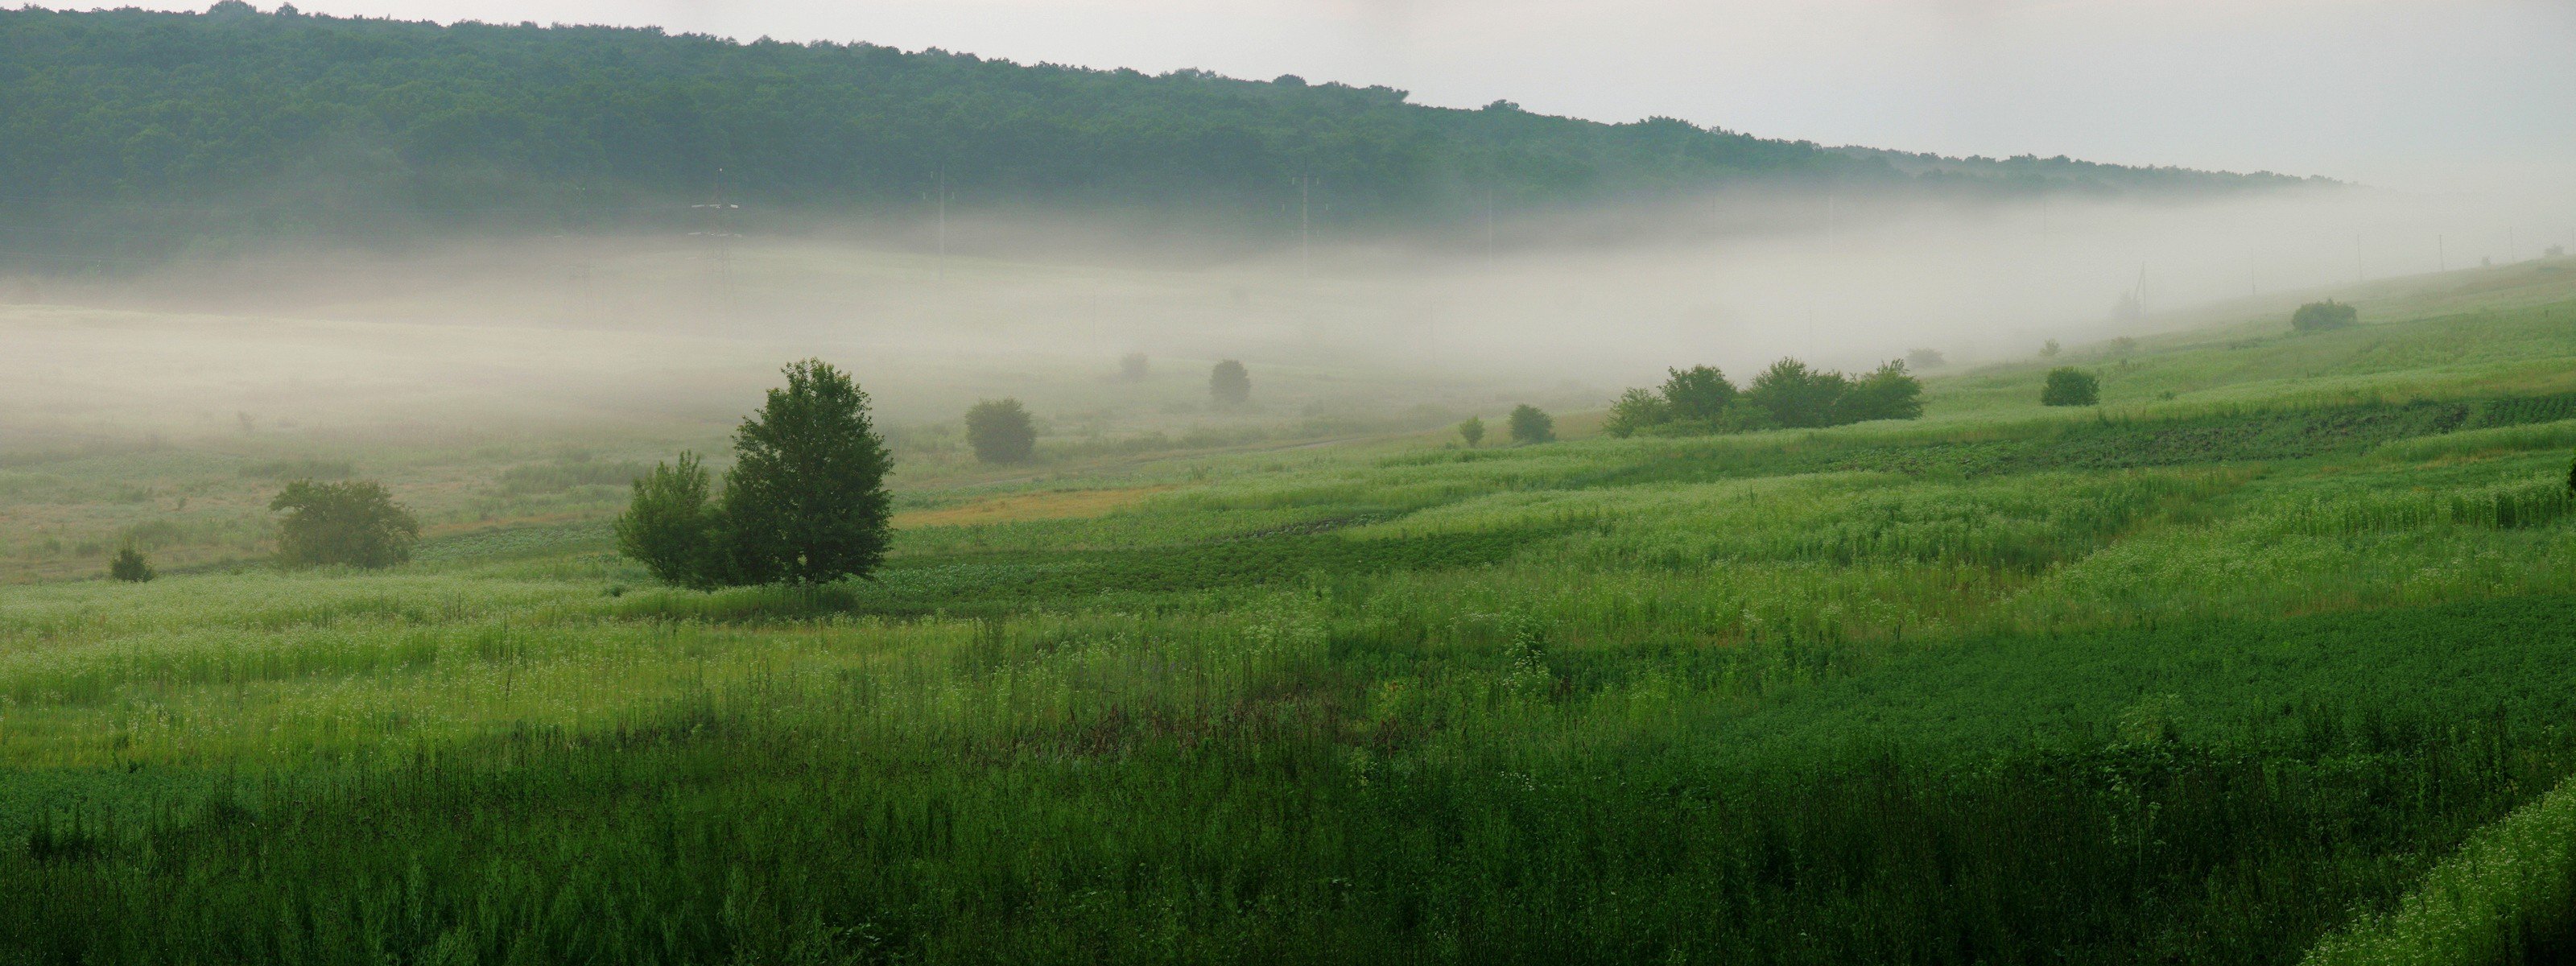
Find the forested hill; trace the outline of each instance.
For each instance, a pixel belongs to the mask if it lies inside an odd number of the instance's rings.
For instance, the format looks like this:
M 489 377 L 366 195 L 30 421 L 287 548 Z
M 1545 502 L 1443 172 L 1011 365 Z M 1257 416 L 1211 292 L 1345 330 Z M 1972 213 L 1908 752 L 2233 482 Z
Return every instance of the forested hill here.
M 1309 190 L 1316 214 L 1349 223 L 1397 224 L 1470 218 L 1492 204 L 1521 209 L 1682 193 L 1753 178 L 1863 182 L 1946 191 L 2206 192 L 2259 189 L 2298 179 L 2110 166 L 1963 173 L 1658 119 L 1618 125 L 1532 114 L 1502 102 L 1477 111 L 1418 106 L 1390 88 L 1060 67 L 858 44 L 747 42 L 642 29 L 421 23 L 270 13 L 230 0 L 206 12 L 0 10 L 0 249 L 86 252 L 166 244 L 168 238 L 470 225 L 556 230 L 685 217 L 690 203 L 721 202 L 774 211 L 897 214 L 921 208 L 942 183 L 960 205 L 1032 203 L 1072 209 L 1182 209 L 1210 219 L 1272 222 Z

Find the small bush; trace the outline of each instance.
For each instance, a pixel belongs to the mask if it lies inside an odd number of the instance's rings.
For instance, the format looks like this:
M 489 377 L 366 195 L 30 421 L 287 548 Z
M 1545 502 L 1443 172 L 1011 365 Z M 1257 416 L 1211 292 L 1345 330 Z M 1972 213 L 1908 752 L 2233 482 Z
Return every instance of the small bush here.
M 1514 443 L 1531 444 L 1548 442 L 1554 439 L 1552 418 L 1545 412 L 1527 404 L 1521 404 L 1513 410 L 1508 419 L 1509 434 Z
M 2309 303 L 2301 306 L 2293 314 L 2291 321 L 2294 332 L 2314 332 L 2349 327 L 2357 324 L 2357 309 L 2353 306 L 2336 302 L 2330 299 L 2323 302 Z
M 283 566 L 347 565 L 368 568 L 381 568 L 408 561 L 420 529 L 415 517 L 394 502 L 382 484 L 370 480 L 335 483 L 300 480 L 289 483 L 270 505 L 270 509 L 288 514 L 279 524 L 277 560 Z
M 1479 445 L 1485 434 L 1485 427 L 1480 417 L 1472 416 L 1457 425 L 1457 430 L 1467 447 L 1474 448 Z
M 119 549 L 110 561 L 109 576 L 114 580 L 133 583 L 147 582 L 155 578 L 156 573 L 139 549 L 130 544 Z
M 717 517 L 709 503 L 710 477 L 694 453 L 681 453 L 676 466 L 660 464 L 632 481 L 633 496 L 628 510 L 613 524 L 619 552 L 643 565 L 657 580 L 694 589 L 711 589 L 725 583 L 716 541 Z
M 1248 403 L 1251 385 L 1246 368 L 1238 360 L 1222 360 L 1212 368 L 1209 384 L 1212 401 L 1222 407 L 1239 407 Z
M 1017 398 L 980 401 L 967 412 L 965 419 L 967 440 L 980 462 L 996 464 L 1013 464 L 1028 462 L 1033 457 L 1036 434 L 1031 415 Z
M 2098 379 L 2090 373 L 2071 367 L 2061 367 L 2048 372 L 2041 396 L 2044 406 L 2086 406 L 2098 404 Z

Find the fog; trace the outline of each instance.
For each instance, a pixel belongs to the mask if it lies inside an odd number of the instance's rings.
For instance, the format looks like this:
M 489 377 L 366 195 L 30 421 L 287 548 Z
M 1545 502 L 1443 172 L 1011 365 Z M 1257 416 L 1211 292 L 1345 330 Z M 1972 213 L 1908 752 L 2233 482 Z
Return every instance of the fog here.
M 1426 423 L 1523 400 L 1579 411 L 1675 366 L 1711 362 L 1740 377 L 1784 355 L 1851 370 L 1929 347 L 1961 366 L 2028 359 L 2045 339 L 2082 342 L 2279 310 L 2312 296 L 2351 296 L 2366 281 L 2535 258 L 2549 245 L 2576 245 L 2576 211 L 2561 203 L 2514 203 L 2329 187 L 2197 203 L 2046 201 L 1970 204 L 1764 191 L 1620 211 L 1496 218 L 1435 236 L 1373 234 L 1325 223 L 1246 241 L 987 210 L 778 233 L 440 240 L 389 253 L 309 245 L 74 276 L 0 276 L 0 310 L 14 351 L 0 354 L 0 446 L 25 447 L 132 435 L 502 433 L 571 429 L 693 439 L 722 432 L 785 360 L 817 355 L 854 369 L 891 425 L 949 423 L 976 397 L 1026 398 L 1056 433 L 1116 434 L 1264 420 L 1410 417 Z M 1258 405 L 1252 413 L 1211 413 L 1203 406 L 1206 365 L 1235 357 L 1253 367 Z M 1155 375 L 1142 386 L 1111 383 L 1119 355 L 1146 352 Z M 2140 300 L 2143 316 L 2114 318 L 2124 292 Z

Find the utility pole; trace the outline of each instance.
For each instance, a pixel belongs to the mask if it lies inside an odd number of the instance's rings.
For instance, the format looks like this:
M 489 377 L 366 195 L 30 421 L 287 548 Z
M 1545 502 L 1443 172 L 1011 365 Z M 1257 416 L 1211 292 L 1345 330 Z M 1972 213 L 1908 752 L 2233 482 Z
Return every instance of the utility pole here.
M 710 243 L 709 255 L 711 272 L 714 276 L 717 301 L 729 310 L 732 304 L 729 242 L 738 235 L 729 231 L 728 213 L 739 209 L 740 205 L 725 202 L 722 197 L 724 168 L 717 168 L 711 202 L 690 206 L 707 213 L 703 230 L 689 233 L 707 238 Z
M 937 279 L 944 284 L 946 264 L 946 237 L 945 204 L 948 194 L 945 187 L 944 168 L 936 170 L 935 179 L 936 207 L 937 214 L 936 243 L 937 248 L 936 261 Z
M 2443 235 L 2437 234 L 2437 270 L 2447 272 L 2446 240 Z
M 1495 240 L 1493 186 L 1489 183 L 1486 193 L 1484 217 L 1485 239 L 1485 259 L 1488 272 L 1493 268 Z
M 1309 208 L 1311 187 L 1313 180 L 1310 176 L 1300 176 L 1300 229 L 1301 279 L 1311 279 L 1311 249 Z

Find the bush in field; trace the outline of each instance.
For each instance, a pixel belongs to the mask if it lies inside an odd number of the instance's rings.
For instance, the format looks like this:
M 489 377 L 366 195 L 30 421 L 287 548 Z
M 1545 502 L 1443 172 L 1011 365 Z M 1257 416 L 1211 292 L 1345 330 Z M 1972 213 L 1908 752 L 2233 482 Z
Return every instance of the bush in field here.
M 1141 351 L 1124 355 L 1120 361 L 1120 376 L 1124 381 L 1137 382 L 1144 381 L 1149 374 L 1149 364 L 1147 355 Z
M 346 565 L 377 569 L 407 561 L 420 530 L 415 517 L 393 501 L 383 486 L 374 481 L 327 482 L 300 480 L 289 483 L 272 501 L 269 509 L 287 513 L 279 525 L 277 559 L 284 566 Z
M 965 418 L 966 434 L 970 445 L 979 460 L 988 463 L 1005 464 L 1026 462 L 1033 456 L 1036 434 L 1030 414 L 1016 398 L 980 401 L 968 411 Z
M 109 567 L 109 576 L 114 580 L 135 583 L 147 582 L 155 578 L 156 573 L 139 549 L 130 543 L 119 549 L 111 559 Z
M 632 481 L 633 495 L 628 511 L 615 520 L 614 529 L 620 552 L 644 565 L 655 578 L 675 585 L 705 590 L 725 584 L 716 534 L 717 515 L 708 502 L 710 476 L 694 453 L 681 453 L 675 466 L 661 463 Z
M 2062 347 L 2058 341 L 2052 338 L 2045 341 L 2040 351 L 2040 355 L 2045 358 L 2053 358 L 2062 352 Z
M 1548 442 L 1554 439 L 1552 418 L 1543 411 L 1526 404 L 1516 406 L 1509 416 L 1508 423 L 1509 436 L 1515 443 L 1532 444 Z
M 2098 404 L 2098 381 L 2096 377 L 2080 369 L 2069 367 L 2061 367 L 2048 372 L 2040 399 L 2045 406 L 2085 406 Z
M 1749 400 L 1766 411 L 1781 426 L 1793 428 L 1821 427 L 1834 424 L 1838 404 L 1851 383 L 1842 373 L 1812 368 L 1796 359 L 1781 359 L 1752 381 L 1746 393 Z
M 1866 376 L 1851 382 L 1834 407 L 1834 423 L 1843 423 L 1891 419 L 1914 419 L 1922 416 L 1921 383 L 1907 372 L 1906 362 L 1893 359 Z
M 1716 367 L 1698 365 L 1686 370 L 1668 368 L 1668 378 L 1660 390 L 1670 418 L 1676 421 L 1709 421 L 1719 419 L 1739 395 L 1737 389 Z
M 1473 448 L 1479 445 L 1485 434 L 1485 427 L 1480 417 L 1472 416 L 1457 425 L 1457 430 L 1467 447 Z
M 2295 332 L 2313 332 L 2348 327 L 2357 324 L 2357 308 L 2328 299 L 2322 302 L 2308 303 L 2301 306 L 2294 312 L 2291 322 Z
M 1222 360 L 1214 366 L 1211 373 L 1209 384 L 1212 399 L 1221 407 L 1240 407 L 1248 402 L 1251 385 L 1246 368 L 1238 360 Z
M 1604 431 L 1614 437 L 1627 438 L 1644 429 L 1665 424 L 1671 421 L 1670 407 L 1663 397 L 1654 390 L 1639 388 L 1630 388 L 1612 406 L 1604 423 Z
M 719 501 L 709 504 L 709 478 L 693 457 L 684 454 L 677 467 L 659 466 L 636 482 L 629 510 L 616 524 L 621 551 L 645 564 L 659 579 L 694 588 L 775 583 L 813 585 L 870 573 L 883 559 L 889 540 L 890 498 L 882 482 L 892 462 L 868 415 L 868 397 L 847 375 L 816 359 L 786 366 L 787 387 L 770 390 L 763 408 L 743 422 L 735 437 L 736 462 Z

